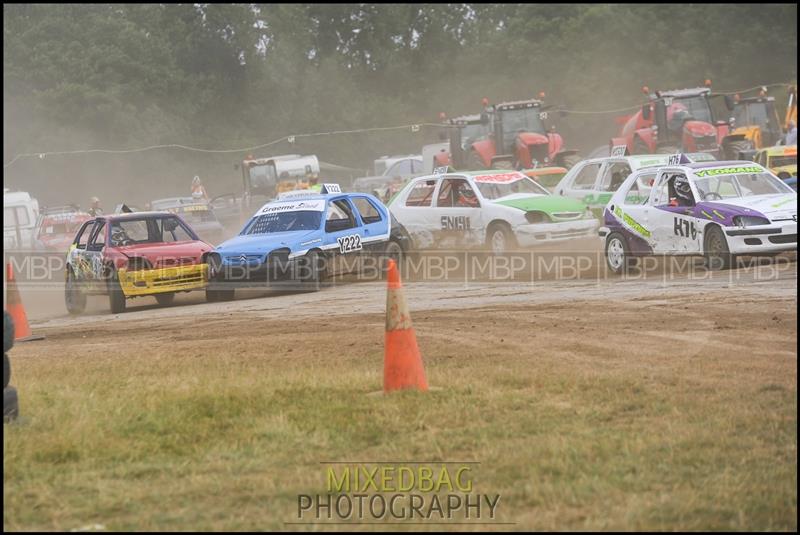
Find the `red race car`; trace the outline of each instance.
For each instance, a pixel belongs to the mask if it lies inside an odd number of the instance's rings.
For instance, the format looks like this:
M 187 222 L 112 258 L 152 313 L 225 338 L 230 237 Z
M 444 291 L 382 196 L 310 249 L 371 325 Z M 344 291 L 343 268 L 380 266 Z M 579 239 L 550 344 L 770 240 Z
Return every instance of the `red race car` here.
M 72 314 L 80 314 L 85 308 L 87 295 L 108 295 L 112 314 L 125 311 L 127 299 L 152 294 L 161 306 L 172 303 L 176 292 L 206 288 L 208 281 L 208 267 L 205 256 L 214 250 L 211 245 L 199 239 L 193 229 L 177 215 L 165 212 L 135 212 L 98 216 L 84 223 L 74 237 L 67 256 L 65 298 L 67 310 Z
M 63 252 L 67 251 L 74 238 L 76 230 L 85 222 L 92 218 L 88 213 L 77 211 L 73 211 L 69 212 L 65 211 L 60 213 L 46 213 L 40 216 L 35 232 L 35 248 L 42 250 L 56 252 Z

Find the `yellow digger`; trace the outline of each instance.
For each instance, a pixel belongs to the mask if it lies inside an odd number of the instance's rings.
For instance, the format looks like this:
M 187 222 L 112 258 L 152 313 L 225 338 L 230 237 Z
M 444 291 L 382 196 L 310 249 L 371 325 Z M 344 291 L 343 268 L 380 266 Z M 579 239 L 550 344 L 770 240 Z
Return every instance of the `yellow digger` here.
M 742 97 L 738 94 L 731 98 L 726 96 L 726 104 L 731 111 L 734 129 L 731 133 L 742 135 L 752 143 L 754 151 L 779 144 L 784 132 L 788 130 L 790 120 L 796 121 L 796 85 L 789 89 L 789 99 L 785 118 L 782 123 L 775 106 L 775 98 L 767 95 L 766 88 L 762 89 L 757 96 Z

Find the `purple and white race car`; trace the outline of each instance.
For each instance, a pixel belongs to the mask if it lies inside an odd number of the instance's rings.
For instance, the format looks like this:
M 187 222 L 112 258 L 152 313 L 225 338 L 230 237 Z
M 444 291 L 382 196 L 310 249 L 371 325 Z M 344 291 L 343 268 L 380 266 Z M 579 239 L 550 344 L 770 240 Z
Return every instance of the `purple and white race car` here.
M 709 268 L 728 269 L 737 255 L 747 256 L 797 250 L 797 194 L 767 169 L 751 161 L 718 161 L 693 163 L 677 156 L 670 159 L 672 164 L 659 168 L 649 193 L 643 202 L 637 189 L 639 174 L 653 171 L 645 169 L 630 174 L 605 207 L 602 227 L 597 231 L 605 241 L 605 250 L 608 266 L 615 273 L 622 272 L 636 263 L 638 257 L 649 255 L 703 255 Z

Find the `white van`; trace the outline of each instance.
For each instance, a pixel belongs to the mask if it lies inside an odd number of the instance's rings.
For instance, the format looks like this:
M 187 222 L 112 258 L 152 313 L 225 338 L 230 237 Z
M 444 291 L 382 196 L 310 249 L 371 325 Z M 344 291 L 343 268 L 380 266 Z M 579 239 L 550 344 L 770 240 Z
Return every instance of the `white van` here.
M 13 192 L 4 187 L 4 213 L 3 217 L 4 229 L 4 249 L 27 249 L 33 247 L 34 233 L 39 213 L 39 203 L 26 192 Z

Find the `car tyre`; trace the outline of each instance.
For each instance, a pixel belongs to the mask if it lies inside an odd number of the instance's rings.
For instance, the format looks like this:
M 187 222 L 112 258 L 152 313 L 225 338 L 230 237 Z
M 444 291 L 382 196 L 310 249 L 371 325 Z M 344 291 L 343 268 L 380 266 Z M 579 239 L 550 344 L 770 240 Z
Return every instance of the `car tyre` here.
M 489 228 L 487 232 L 486 245 L 489 251 L 495 254 L 504 254 L 517 247 L 517 241 L 513 232 L 508 225 L 501 223 L 494 223 Z
M 117 271 L 112 268 L 108 282 L 108 287 L 109 303 L 112 314 L 117 314 L 125 312 L 126 308 L 126 298 L 122 290 L 119 280 Z
M 300 275 L 299 279 L 304 290 L 309 291 L 318 291 L 320 288 L 320 283 L 323 275 L 320 263 L 321 259 L 319 252 L 316 250 L 311 250 L 306 255 L 301 258 L 299 263 L 300 271 Z
M 582 159 L 579 155 L 575 154 L 569 154 L 560 159 L 561 166 L 568 170 L 570 169 L 582 161 Z
M 400 244 L 394 240 L 390 240 L 387 244 L 384 253 L 385 259 L 384 264 L 388 266 L 388 259 L 394 260 L 397 266 L 398 270 L 402 271 L 403 261 L 404 256 L 402 248 Z
M 710 270 L 725 270 L 730 269 L 734 261 L 734 255 L 730 254 L 727 241 L 721 228 L 715 225 L 708 227 L 705 233 L 704 248 L 704 256 L 706 268 Z
M 638 263 L 638 259 L 631 255 L 626 241 L 623 235 L 615 232 L 610 234 L 606 239 L 605 248 L 605 255 L 608 267 L 613 273 L 618 274 L 626 273 Z
M 83 290 L 80 283 L 76 278 L 74 273 L 70 267 L 67 267 L 67 277 L 65 285 L 65 305 L 69 314 L 76 315 L 83 313 L 85 310 L 87 302 L 87 298 L 86 294 Z
M 5 387 L 4 392 L 3 415 L 4 423 L 12 421 L 18 418 L 19 413 L 18 404 L 18 398 L 16 389 L 13 387 Z

